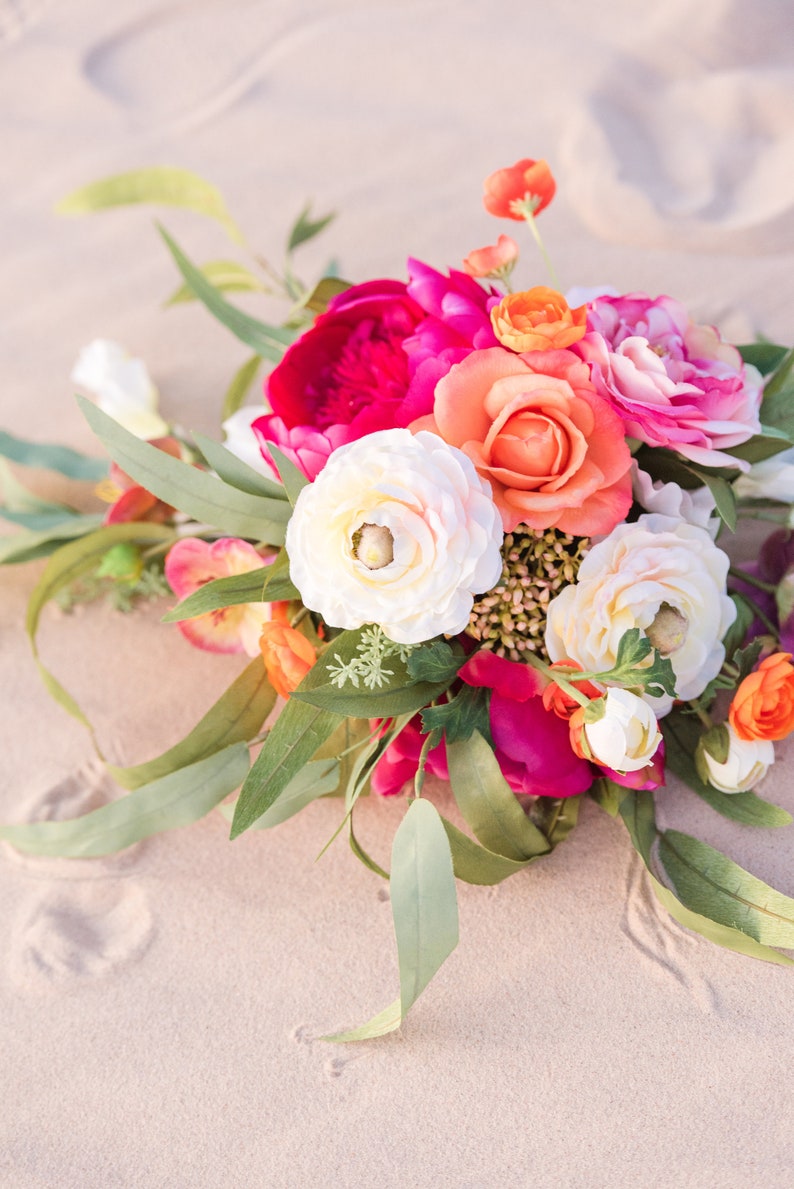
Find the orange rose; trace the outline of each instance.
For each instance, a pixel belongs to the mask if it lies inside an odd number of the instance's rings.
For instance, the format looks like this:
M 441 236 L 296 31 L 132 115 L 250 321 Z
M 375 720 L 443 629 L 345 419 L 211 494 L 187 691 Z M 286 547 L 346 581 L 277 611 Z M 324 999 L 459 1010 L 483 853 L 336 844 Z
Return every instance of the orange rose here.
M 580 710 L 580 704 L 559 685 L 552 679 L 542 692 L 542 701 L 545 709 L 553 712 L 560 718 L 570 720 L 575 711 Z M 602 696 L 602 692 L 589 680 L 579 681 L 573 680 L 572 685 L 589 699 L 596 699 Z M 575 669 L 581 671 L 583 666 L 572 660 L 565 660 L 551 664 L 551 669 Z
M 757 668 L 742 681 L 735 694 L 729 712 L 729 722 L 738 738 L 744 741 L 758 740 L 774 741 L 784 739 L 794 728 L 794 667 L 791 663 L 792 653 L 774 653 L 762 661 Z
M 316 657 L 314 648 L 308 639 L 299 632 L 288 625 L 278 621 L 272 620 L 263 623 L 260 645 L 268 677 L 278 695 L 286 699 L 300 683 L 315 661 Z
M 579 536 L 609 533 L 627 514 L 632 502 L 630 470 L 631 458 L 620 416 L 591 386 L 588 367 L 569 350 L 549 350 L 520 355 L 499 347 L 472 352 L 436 384 L 433 413 L 412 423 L 411 430 L 429 429 L 470 456 L 479 474 L 491 483 L 493 497 L 500 510 L 505 531 L 510 532 L 521 523 L 540 530 L 552 527 Z
M 496 244 L 472 251 L 463 261 L 463 271 L 470 276 L 477 278 L 486 277 L 496 274 L 503 276 L 507 275 L 512 269 L 519 255 L 519 249 L 517 243 L 510 237 L 504 234 L 499 236 Z
M 586 305 L 571 310 L 563 295 L 545 286 L 538 286 L 528 291 L 508 294 L 491 311 L 490 316 L 495 335 L 504 346 L 516 352 L 539 351 L 551 348 L 568 348 L 586 334 Z
M 526 212 L 536 215 L 550 203 L 556 190 L 555 181 L 545 160 L 522 159 L 511 167 L 498 170 L 487 177 L 484 184 L 484 204 L 487 211 L 495 216 L 522 221 Z

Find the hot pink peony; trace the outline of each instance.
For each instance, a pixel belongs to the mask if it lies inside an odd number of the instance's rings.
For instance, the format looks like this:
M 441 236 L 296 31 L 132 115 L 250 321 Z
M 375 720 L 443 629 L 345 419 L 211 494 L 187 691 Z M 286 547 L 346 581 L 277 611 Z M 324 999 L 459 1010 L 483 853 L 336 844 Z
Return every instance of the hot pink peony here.
M 301 425 L 288 429 L 281 417 L 266 414 L 252 422 L 251 428 L 257 440 L 263 458 L 271 469 L 275 478 L 280 478 L 277 468 L 270 453 L 269 445 L 273 443 L 312 482 L 324 466 L 332 452 L 340 446 L 354 439 L 357 435 L 351 426 L 342 424 L 330 425 L 323 431 Z
M 694 462 L 708 466 L 741 465 L 724 450 L 744 442 L 760 430 L 759 411 L 762 392 L 761 378 L 753 368 L 745 367 L 736 349 L 722 341 L 715 328 L 694 324 L 681 304 L 668 297 L 650 298 L 643 294 L 598 297 L 588 306 L 587 335 L 572 348 L 591 366 L 591 378 L 598 392 L 610 400 L 623 419 L 627 433 L 649 445 L 671 448 Z
M 545 707 L 541 695 L 545 682 L 530 666 L 499 657 L 482 649 L 472 656 L 460 671 L 460 677 L 468 684 L 492 689 L 490 704 L 490 727 L 496 756 L 503 774 L 515 793 L 560 798 L 582 793 L 591 786 L 595 773 L 590 764 L 575 754 L 571 746 L 567 722 Z

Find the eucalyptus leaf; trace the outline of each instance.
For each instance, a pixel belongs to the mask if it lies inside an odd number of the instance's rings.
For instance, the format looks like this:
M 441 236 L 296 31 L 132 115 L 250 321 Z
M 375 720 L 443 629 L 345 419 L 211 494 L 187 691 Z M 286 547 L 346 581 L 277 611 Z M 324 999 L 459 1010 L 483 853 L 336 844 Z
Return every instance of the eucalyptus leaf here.
M 280 361 L 286 348 L 298 337 L 294 331 L 266 324 L 252 317 L 228 302 L 221 293 L 189 260 L 162 226 L 157 225 L 160 233 L 186 283 L 195 295 L 215 317 L 241 341 L 262 357 L 276 363 Z
M 108 461 L 91 458 L 69 448 L 57 445 L 30 442 L 13 436 L 5 431 L 0 431 L 0 456 L 22 465 L 56 471 L 68 478 L 96 482 L 108 474 Z
M 273 828 L 294 816 L 312 802 L 335 791 L 339 780 L 339 762 L 331 758 L 311 760 L 304 765 L 287 785 L 276 802 L 261 816 L 254 822 L 251 828 L 257 830 Z M 221 813 L 230 823 L 234 818 L 235 804 L 225 804 L 220 806 Z
M 400 1027 L 402 1020 L 401 1000 L 398 999 L 391 1004 L 365 1024 L 353 1029 L 321 1037 L 322 1040 L 333 1043 L 348 1043 L 368 1040 L 380 1037 L 394 1031 Z
M 261 657 L 253 659 L 183 740 L 154 759 L 134 766 L 122 767 L 107 765 L 109 773 L 116 782 L 127 788 L 134 789 L 214 754 L 233 743 L 249 741 L 255 737 L 275 705 L 277 695 L 268 680 Z
M 223 260 L 215 260 L 197 267 L 203 276 L 221 292 L 265 292 L 265 287 L 259 279 L 244 266 L 235 261 Z M 170 306 L 196 300 L 195 294 L 189 285 L 185 284 L 180 287 L 166 300 L 165 305 Z
M 268 449 L 279 473 L 287 498 L 293 508 L 300 493 L 310 482 L 300 469 L 273 443 L 269 441 Z
M 262 357 L 256 353 L 245 361 L 235 373 L 224 396 L 221 413 L 221 422 L 225 422 L 244 405 L 247 396 L 262 366 Z
M 385 880 L 389 880 L 389 873 L 382 868 L 364 849 L 359 842 L 355 834 L 353 826 L 353 816 L 351 812 L 348 816 L 349 828 L 349 841 L 351 849 L 355 855 L 364 866 Z
M 53 545 L 56 549 L 61 541 L 84 537 L 100 528 L 103 517 L 99 515 L 75 515 L 40 530 L 25 529 L 11 536 L 0 540 L 0 564 L 10 564 L 30 560 L 31 555 L 40 556 L 39 551 Z
M 49 514 L 53 515 L 76 514 L 74 510 L 68 506 L 41 498 L 19 481 L 5 458 L 0 457 L 0 483 L 4 504 L 0 513 L 5 517 L 9 511 L 44 515 Z
M 525 869 L 534 859 L 516 861 L 490 851 L 473 840 L 447 820 L 442 817 L 442 821 L 449 842 L 455 877 L 472 885 L 492 886 Z
M 451 853 L 444 826 L 434 806 L 426 800 L 419 799 L 412 802 L 394 837 L 392 852 L 390 887 L 393 919 L 398 951 L 401 1009 L 403 1018 L 459 941 L 457 900 Z
M 147 167 L 102 179 L 80 188 L 59 202 L 55 208 L 57 213 L 68 215 L 84 214 L 114 207 L 140 203 L 147 203 L 177 206 L 213 218 L 221 224 L 231 239 L 239 244 L 243 242 L 242 234 L 229 214 L 219 190 L 196 174 L 177 167 Z
M 308 706 L 290 697 L 268 736 L 245 781 L 238 800 L 231 830 L 231 839 L 235 838 L 253 825 L 278 799 L 289 783 L 339 725 L 341 720 L 338 714 Z
M 116 463 L 139 484 L 158 498 L 195 518 L 231 535 L 279 545 L 283 543 L 286 523 L 289 517 L 289 506 L 284 500 L 251 495 L 240 491 L 203 471 L 171 456 L 133 435 L 89 401 L 78 396 L 78 402 L 90 426 L 106 447 Z
M 469 738 L 446 746 L 451 787 L 457 803 L 467 823 L 481 844 L 487 849 L 506 858 L 519 862 L 547 853 L 551 848 L 546 838 L 528 818 L 503 775 L 493 750 L 478 732 L 474 732 Z
M 287 502 L 287 497 L 284 487 L 277 482 L 256 471 L 222 445 L 199 433 L 194 432 L 193 436 L 205 460 L 225 483 L 251 495 L 262 496 Z
M 315 219 L 311 219 L 311 204 L 306 203 L 292 227 L 288 236 L 287 251 L 289 255 L 299 246 L 320 234 L 336 216 L 333 212 Z
M 249 759 L 247 748 L 239 742 L 212 756 L 139 788 L 134 792 L 77 818 L 63 821 L 49 821 L 0 827 L 0 837 L 22 851 L 37 855 L 81 858 L 96 857 L 116 852 L 152 835 L 191 824 L 205 815 L 242 782 L 248 769 Z
M 674 886 L 679 898 L 686 907 L 723 925 L 738 929 L 762 944 L 792 949 L 794 945 L 794 900 L 774 889 L 707 844 L 677 831 L 668 830 L 660 835 L 659 857 Z
M 252 602 L 279 601 L 295 598 L 297 593 L 287 574 L 275 572 L 275 562 L 271 565 L 207 582 L 163 616 L 163 622 L 178 622 L 220 609 Z

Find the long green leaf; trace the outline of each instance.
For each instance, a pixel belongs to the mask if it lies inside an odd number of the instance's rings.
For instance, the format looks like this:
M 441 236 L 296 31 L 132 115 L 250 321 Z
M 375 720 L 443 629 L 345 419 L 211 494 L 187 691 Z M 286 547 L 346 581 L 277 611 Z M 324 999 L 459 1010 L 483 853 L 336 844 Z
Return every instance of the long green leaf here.
M 731 926 L 721 924 L 706 916 L 692 911 L 681 903 L 671 890 L 664 886 L 654 875 L 651 854 L 652 846 L 658 834 L 655 819 L 653 792 L 645 790 L 626 797 L 621 804 L 619 812 L 627 827 L 632 843 L 646 866 L 654 893 L 673 918 L 681 924 L 721 947 L 762 960 L 781 965 L 794 965 L 794 961 L 768 946 L 762 945 L 746 934 Z
M 31 554 L 51 545 L 57 548 L 59 542 L 81 538 L 98 529 L 102 523 L 102 515 L 79 515 L 70 517 L 41 530 L 25 529 L 7 538 L 0 539 L 0 564 L 9 564 L 29 560 Z
M 230 835 L 232 840 L 251 827 L 275 803 L 291 781 L 342 721 L 339 715 L 302 704 L 291 697 L 272 729 L 244 784 L 236 807 Z
M 368 1040 L 380 1037 L 394 1031 L 401 1026 L 402 1020 L 401 1000 L 399 998 L 365 1024 L 353 1029 L 321 1037 L 322 1040 L 333 1043 L 348 1043 Z
M 198 433 L 194 433 L 193 437 L 207 462 L 217 473 L 224 482 L 241 491 L 257 496 L 262 496 L 287 502 L 287 495 L 283 486 L 255 470 L 222 445 Z
M 488 850 L 470 838 L 442 816 L 442 821 L 449 842 L 455 877 L 473 885 L 492 886 L 525 869 L 534 859 L 519 861 L 512 860 Z
M 175 537 L 173 530 L 162 525 L 134 522 L 104 527 L 60 548 L 50 559 L 28 602 L 26 626 L 34 656 L 44 683 L 53 697 L 74 717 L 92 731 L 91 725 L 72 697 L 43 664 L 39 657 L 36 637 L 41 613 L 45 605 L 61 590 L 96 567 L 110 548 L 118 543 L 153 544 L 165 543 Z
M 411 804 L 393 840 L 390 885 L 393 919 L 398 951 L 401 1007 L 403 1018 L 459 941 L 458 909 L 451 853 L 444 826 L 434 806 L 423 798 Z
M 335 217 L 334 212 L 316 219 L 310 218 L 311 204 L 307 204 L 302 210 L 290 231 L 288 238 L 287 249 L 288 254 L 292 253 L 297 247 L 318 235 Z
M 774 889 L 707 844 L 686 834 L 668 830 L 661 834 L 659 844 L 660 860 L 673 883 L 678 896 L 686 907 L 721 924 L 738 929 L 763 944 L 794 949 L 794 900 Z
M 241 408 L 262 366 L 262 357 L 256 353 L 244 362 L 233 376 L 223 400 L 220 421 L 224 422 Z
M 730 448 L 728 452 L 733 456 L 754 463 L 765 460 L 789 448 L 792 444 L 791 440 L 787 434 L 782 431 L 771 426 L 765 426 L 762 433 L 754 436 L 744 443 Z
M 198 266 L 200 272 L 221 292 L 265 292 L 265 287 L 261 281 L 244 266 L 235 261 L 223 260 L 214 260 Z M 177 289 L 165 302 L 166 307 L 195 300 L 195 293 L 186 283 Z
M 766 341 L 753 342 L 755 343 L 737 345 L 737 349 L 745 362 L 753 365 L 764 375 L 771 373 L 777 368 L 787 354 L 786 348 Z
M 527 817 L 503 775 L 492 749 L 477 731 L 468 738 L 448 745 L 447 754 L 452 791 L 463 816 L 477 838 L 486 849 L 509 859 L 520 862 L 547 853 L 551 849 L 548 840 Z
M 201 522 L 209 524 L 232 535 L 279 545 L 283 543 L 286 523 L 290 513 L 289 505 L 284 501 L 247 494 L 137 438 L 88 400 L 78 397 L 78 402 L 89 424 L 121 468 L 146 490 Z
M 764 399 L 771 398 L 782 392 L 794 364 L 794 347 L 791 347 L 777 364 L 772 374 L 764 386 Z
M 69 478 L 88 481 L 98 481 L 108 474 L 108 461 L 89 457 L 68 448 L 58 445 L 31 442 L 15 437 L 4 431 L 0 431 L 0 456 L 25 466 L 53 470 Z
M 309 481 L 302 471 L 274 444 L 270 442 L 269 450 L 280 476 L 286 494 L 292 507 L 294 507 L 300 492 L 309 485 Z
M 339 781 L 339 762 L 332 758 L 312 760 L 304 765 L 286 787 L 275 803 L 259 818 L 254 822 L 251 828 L 257 830 L 273 828 L 295 815 L 312 802 L 335 791 Z M 230 822 L 234 819 L 235 804 L 225 804 L 220 806 L 221 813 Z
M 154 834 L 192 824 L 206 814 L 241 783 L 249 766 L 248 749 L 242 744 L 235 744 L 209 758 L 173 773 L 79 818 L 63 821 L 49 821 L 0 827 L 0 837 L 18 849 L 32 854 L 81 858 L 96 857 L 116 852 Z
M 274 566 L 267 566 L 238 575 L 233 575 L 208 582 L 183 600 L 163 617 L 163 622 L 176 622 L 193 618 L 217 609 L 253 602 L 288 600 L 297 597 L 297 591 L 289 580 L 288 574 L 271 572 L 274 568 Z
M 107 765 L 109 773 L 116 782 L 127 788 L 135 789 L 214 754 L 233 743 L 250 741 L 258 732 L 275 705 L 276 694 L 268 680 L 261 658 L 254 658 L 183 740 L 156 758 L 134 766 L 122 767 Z
M 238 243 L 243 243 L 242 234 L 229 214 L 219 190 L 199 176 L 187 170 L 175 167 L 148 167 L 101 179 L 74 191 L 58 203 L 55 209 L 57 213 L 69 215 L 84 214 L 119 206 L 142 203 L 173 205 L 213 218 L 222 225 L 232 240 Z
M 241 341 L 262 357 L 276 363 L 280 362 L 285 350 L 297 338 L 297 332 L 265 324 L 240 310 L 228 302 L 221 293 L 188 259 L 162 226 L 157 226 L 184 280 L 195 295 L 217 319 Z

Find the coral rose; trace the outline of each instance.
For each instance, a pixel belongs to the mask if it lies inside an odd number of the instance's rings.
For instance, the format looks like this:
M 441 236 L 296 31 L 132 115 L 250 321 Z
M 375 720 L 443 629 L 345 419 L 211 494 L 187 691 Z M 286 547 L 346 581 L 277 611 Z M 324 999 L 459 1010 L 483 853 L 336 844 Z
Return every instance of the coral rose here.
M 551 348 L 567 348 L 583 337 L 586 331 L 586 305 L 571 310 L 562 294 L 545 286 L 539 286 L 527 291 L 508 294 L 491 311 L 490 316 L 495 335 L 501 344 L 516 352 L 542 351 Z
M 744 741 L 757 740 L 782 740 L 794 729 L 794 667 L 791 663 L 792 655 L 786 652 L 778 652 L 764 659 L 755 670 L 741 682 L 734 696 L 729 712 L 729 723 L 738 738 Z
M 489 480 L 506 532 L 523 523 L 534 529 L 553 528 L 580 536 L 608 533 L 625 517 L 631 504 L 631 458 L 619 416 L 592 388 L 586 367 L 569 351 L 548 350 L 518 356 L 501 347 L 470 353 L 437 384 L 433 414 L 412 424 L 412 430 L 430 429 L 469 456 L 482 478 Z
M 526 217 L 526 213 L 537 215 L 552 201 L 556 188 L 556 183 L 545 160 L 522 159 L 513 166 L 496 171 L 487 177 L 484 183 L 484 205 L 487 211 L 497 217 L 508 218 L 520 221 Z
M 268 677 L 271 684 L 279 696 L 286 699 L 300 683 L 315 661 L 316 657 L 314 648 L 308 639 L 298 631 L 287 624 L 274 620 L 263 622 L 259 643 Z

